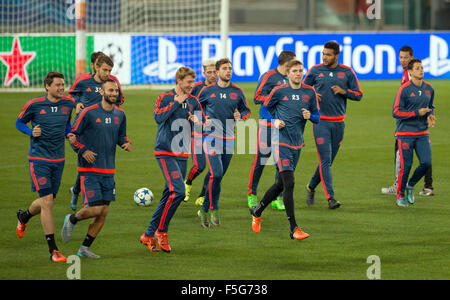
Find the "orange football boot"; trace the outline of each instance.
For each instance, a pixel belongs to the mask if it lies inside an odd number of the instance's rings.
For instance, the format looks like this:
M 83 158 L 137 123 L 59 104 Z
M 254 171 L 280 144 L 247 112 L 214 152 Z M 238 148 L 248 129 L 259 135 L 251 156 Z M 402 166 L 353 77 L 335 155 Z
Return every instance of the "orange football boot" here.
M 308 238 L 310 235 L 304 232 L 299 228 L 297 227 L 293 233 L 291 233 L 291 239 L 295 239 L 300 240 Z
M 140 238 L 140 242 L 144 245 L 146 245 L 151 252 L 155 251 L 159 251 L 161 250 L 157 248 L 155 240 L 153 237 L 147 236 L 143 233 Z
M 27 225 L 25 224 L 23 224 L 19 221 L 18 221 L 16 229 L 16 233 L 17 235 L 20 239 L 24 237 L 25 233 L 25 230 Z
M 254 217 L 252 214 L 252 228 L 255 233 L 259 233 L 261 228 L 261 221 L 262 221 L 261 217 Z
M 52 255 L 51 253 L 50 259 L 54 262 L 65 262 L 67 261 L 66 257 L 65 257 L 57 250 L 53 250 Z
M 170 252 L 171 250 L 171 248 L 168 242 L 168 236 L 167 232 L 162 232 L 156 231 L 154 235 L 154 236 L 157 240 L 159 247 L 159 248 L 165 252 Z

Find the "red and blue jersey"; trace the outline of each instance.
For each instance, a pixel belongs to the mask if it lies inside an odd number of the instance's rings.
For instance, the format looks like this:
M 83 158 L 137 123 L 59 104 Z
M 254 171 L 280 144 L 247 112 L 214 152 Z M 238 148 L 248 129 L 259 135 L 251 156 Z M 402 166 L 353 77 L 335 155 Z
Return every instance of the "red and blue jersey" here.
M 46 95 L 28 101 L 24 106 L 22 111 L 18 117 L 17 123 L 27 124 L 30 121 L 33 128 L 38 124 L 41 129 L 41 136 L 35 137 L 31 135 L 32 130 L 28 128 L 26 133 L 31 136 L 28 157 L 29 161 L 36 161 L 52 163 L 64 163 L 65 159 L 65 148 L 64 143 L 66 135 L 70 129 L 70 123 L 71 115 L 74 104 L 73 99 L 64 96 L 57 102 L 51 102 Z M 19 130 L 24 131 L 18 127 Z
M 212 125 L 205 129 L 205 133 L 210 136 L 222 139 L 235 139 L 235 130 L 234 113 L 236 109 L 239 111 L 242 120 L 246 120 L 250 115 L 251 111 L 249 107 L 244 93 L 241 88 L 232 83 L 227 87 L 220 87 L 216 82 L 202 89 L 198 97 L 199 102 L 205 107 L 205 116 L 212 120 Z
M 434 89 L 430 84 L 424 81 L 420 87 L 409 81 L 401 86 L 397 94 L 394 102 L 392 111 L 393 117 L 397 119 L 396 136 L 411 136 L 428 134 L 428 125 L 427 118 L 429 114 L 434 114 Z M 433 110 L 420 117 L 418 112 L 420 108 L 429 108 Z
M 271 92 L 275 87 L 283 85 L 289 82 L 288 76 L 282 74 L 276 69 L 274 69 L 264 73 L 260 78 L 254 95 L 254 103 L 258 105 L 259 104 L 263 104 L 268 97 Z
M 276 135 L 272 136 L 272 144 L 276 144 L 294 149 L 299 149 L 303 147 L 304 143 L 303 132 L 307 120 L 303 118 L 302 108 L 311 112 L 311 121 L 317 123 L 320 121 L 318 108 L 317 97 L 314 88 L 303 83 L 299 89 L 292 88 L 289 83 L 282 85 L 274 88 L 267 98 L 264 103 L 264 107 L 267 107 L 274 119 L 278 119 L 284 121 L 285 127 L 279 130 L 278 138 Z
M 198 96 L 200 92 L 203 88 L 204 87 L 208 85 L 204 82 L 206 81 L 200 81 L 195 83 L 193 88 L 190 93 L 193 96 L 198 98 Z
M 187 161 L 190 151 L 191 133 L 196 126 L 189 121 L 188 120 L 189 114 L 197 115 L 200 122 L 204 120 L 203 112 L 200 104 L 196 97 L 189 95 L 187 99 L 181 104 L 175 100 L 175 88 L 170 91 L 160 94 L 156 101 L 153 113 L 156 122 L 158 126 L 154 149 L 155 156 L 165 155 L 178 157 Z M 184 126 L 189 122 L 189 131 L 188 132 Z M 199 131 L 201 132 L 201 126 L 198 126 Z
M 318 64 L 310 68 L 303 81 L 307 85 L 313 86 L 318 94 L 321 94 L 320 111 L 321 119 L 337 122 L 345 120 L 347 100 L 348 99 L 356 101 L 360 101 L 363 95 L 357 78 L 352 68 L 341 64 L 338 64 L 336 68 L 330 68 L 322 64 Z M 331 87 L 336 85 L 339 86 L 346 91 L 345 95 L 334 93 Z
M 95 104 L 101 103 L 102 97 L 99 91 L 101 87 L 102 83 L 95 80 L 94 77 L 95 74 L 91 73 L 87 73 L 81 75 L 77 77 L 73 85 L 68 91 L 69 95 L 75 100 L 75 105 L 79 103 L 83 103 L 85 107 L 91 106 Z M 108 77 L 116 82 L 119 89 L 119 94 L 116 103 L 117 107 L 123 104 L 124 100 L 122 89 L 117 77 L 111 75 Z
M 103 109 L 101 103 L 83 109 L 77 117 L 73 125 L 72 131 L 77 137 L 74 145 L 78 149 L 78 171 L 80 175 L 93 174 L 98 174 L 112 177 L 115 172 L 115 159 L 116 147 L 124 144 L 130 142 L 126 134 L 126 119 L 125 112 L 116 105 L 111 111 Z M 97 154 L 95 161 L 91 164 L 86 161 L 82 156 L 87 149 Z
M 254 103 L 258 105 L 262 105 L 268 97 L 271 92 L 275 87 L 280 86 L 289 82 L 287 75 L 281 74 L 276 68 L 264 73 L 260 78 L 255 91 L 254 98 Z M 265 126 L 271 126 L 271 122 L 265 122 L 264 120 L 260 120 L 258 124 Z M 261 116 L 260 115 L 260 119 L 263 119 Z

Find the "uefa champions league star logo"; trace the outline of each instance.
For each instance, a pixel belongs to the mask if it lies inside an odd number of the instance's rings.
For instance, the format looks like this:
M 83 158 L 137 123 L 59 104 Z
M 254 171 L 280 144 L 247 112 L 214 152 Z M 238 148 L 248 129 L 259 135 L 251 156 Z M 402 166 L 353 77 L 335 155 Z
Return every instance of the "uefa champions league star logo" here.
M 164 38 L 158 38 L 158 60 L 145 67 L 143 70 L 143 73 L 149 76 L 153 77 L 157 77 L 162 80 L 169 80 L 175 78 L 175 74 L 178 68 L 184 65 L 176 62 L 177 58 L 177 49 L 175 44 L 171 41 Z

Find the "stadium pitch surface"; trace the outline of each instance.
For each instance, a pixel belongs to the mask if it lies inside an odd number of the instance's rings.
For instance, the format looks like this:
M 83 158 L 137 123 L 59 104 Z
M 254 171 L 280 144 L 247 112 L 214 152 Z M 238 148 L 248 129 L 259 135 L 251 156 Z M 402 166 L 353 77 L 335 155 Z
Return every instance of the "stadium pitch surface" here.
M 395 121 L 391 115 L 393 101 L 399 86 L 399 81 L 360 81 L 364 95 L 361 102 L 348 101 L 344 140 L 332 168 L 335 193 L 342 206 L 336 210 L 329 210 L 321 185 L 316 188 L 316 206 L 307 207 L 305 187 L 319 162 L 312 137 L 311 122 L 305 127 L 305 143 L 295 175 L 296 184 L 294 196 L 297 223 L 312 236 L 304 241 L 291 240 L 285 212 L 268 209 L 264 212 L 261 233 L 253 234 L 246 198 L 248 178 L 254 154 L 236 154 L 222 183 L 220 207 L 222 225 L 218 228 L 202 229 L 194 202 L 199 192 L 204 173 L 194 181 L 190 201 L 180 205 L 170 225 L 169 241 L 173 251 L 169 254 L 161 252 L 151 253 L 139 243 L 139 238 L 146 228 L 163 190 L 163 178 L 153 154 L 156 126 L 152 113 L 159 90 L 125 90 L 125 103 L 123 107 L 127 116 L 127 133 L 133 144 L 133 152 L 127 153 L 118 148 L 116 170 L 116 201 L 112 205 L 105 225 L 91 248 L 101 259 L 81 259 L 81 279 L 240 280 L 367 279 L 367 271 L 372 265 L 367 259 L 374 254 L 379 257 L 381 279 L 450 279 L 450 200 L 450 159 L 449 154 L 450 134 L 450 89 L 447 80 L 429 80 L 435 89 L 436 127 L 430 130 L 433 153 L 433 173 L 435 196 L 425 197 L 417 195 L 423 186 L 423 179 L 415 187 L 416 203 L 408 208 L 397 207 L 394 196 L 381 194 L 379 190 L 392 184 L 394 177 L 394 139 Z M 15 129 L 15 121 L 26 101 L 45 92 L 0 93 L 1 104 L 0 191 L 0 279 L 67 279 L 66 272 L 70 264 L 50 262 L 39 216 L 31 219 L 23 239 L 17 237 L 15 232 L 17 208 L 26 209 L 37 194 L 31 193 L 27 156 L 29 138 Z M 90 221 L 82 221 L 77 224 L 70 242 L 65 244 L 61 241 L 60 232 L 65 213 L 71 213 L 69 189 L 76 179 L 76 155 L 66 143 L 66 161 L 61 187 L 54 206 L 55 234 L 57 245 L 65 256 L 74 255 L 82 243 Z M 149 187 L 155 195 L 155 202 L 148 208 L 135 206 L 132 193 L 140 187 Z M 274 181 L 274 166 L 266 166 L 257 192 L 260 198 Z M 252 103 L 255 83 L 237 83 L 245 92 L 252 111 L 251 118 L 258 118 L 258 107 Z M 415 155 L 413 169 L 418 165 Z M 193 164 L 190 158 L 188 168 Z

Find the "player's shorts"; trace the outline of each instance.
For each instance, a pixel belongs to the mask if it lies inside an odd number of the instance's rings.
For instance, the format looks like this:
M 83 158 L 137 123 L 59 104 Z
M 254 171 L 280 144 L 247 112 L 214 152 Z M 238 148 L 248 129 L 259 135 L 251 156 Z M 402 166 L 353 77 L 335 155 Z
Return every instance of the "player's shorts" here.
M 109 205 L 109 202 L 115 201 L 115 182 L 113 176 L 89 175 L 80 175 L 80 185 L 83 205 L 91 207 L 94 206 Z
M 272 146 L 272 151 L 276 167 L 280 173 L 284 171 L 295 171 L 296 167 L 298 163 L 301 151 L 301 148 L 295 149 L 289 147 L 283 146 L 273 143 Z
M 40 197 L 44 197 L 52 193 L 54 198 L 55 198 L 60 186 L 62 176 L 64 167 L 64 163 L 57 163 L 57 164 L 41 162 L 30 161 L 30 170 L 31 188 L 32 192 L 38 192 Z

